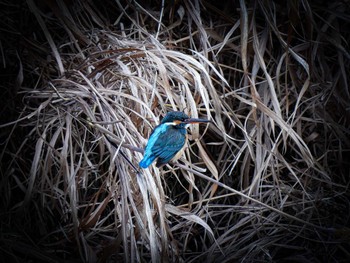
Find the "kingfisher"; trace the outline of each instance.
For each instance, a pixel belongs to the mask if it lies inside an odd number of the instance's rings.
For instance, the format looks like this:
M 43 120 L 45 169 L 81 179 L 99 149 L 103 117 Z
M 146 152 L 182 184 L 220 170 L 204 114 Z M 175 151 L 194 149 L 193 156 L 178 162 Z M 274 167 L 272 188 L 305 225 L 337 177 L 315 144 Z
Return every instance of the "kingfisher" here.
M 206 119 L 191 118 L 184 113 L 180 111 L 171 111 L 173 112 L 168 112 L 159 125 L 155 127 L 150 136 L 147 144 L 144 151 L 144 158 L 140 161 L 139 166 L 144 169 L 148 167 L 157 159 L 156 167 L 160 167 L 166 164 L 171 161 L 175 161 L 181 157 L 185 148 L 186 143 L 188 139 L 187 129 L 191 124 L 198 123 L 208 123 L 211 121 Z

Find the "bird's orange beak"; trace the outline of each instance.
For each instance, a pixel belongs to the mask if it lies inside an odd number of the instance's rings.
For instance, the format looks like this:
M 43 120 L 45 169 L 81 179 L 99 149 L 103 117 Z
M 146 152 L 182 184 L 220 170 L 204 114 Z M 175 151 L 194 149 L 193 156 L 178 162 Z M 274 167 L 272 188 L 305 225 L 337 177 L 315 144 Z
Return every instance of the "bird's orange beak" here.
M 210 123 L 211 121 L 207 119 L 191 118 L 187 119 L 182 122 L 189 124 L 202 123 Z

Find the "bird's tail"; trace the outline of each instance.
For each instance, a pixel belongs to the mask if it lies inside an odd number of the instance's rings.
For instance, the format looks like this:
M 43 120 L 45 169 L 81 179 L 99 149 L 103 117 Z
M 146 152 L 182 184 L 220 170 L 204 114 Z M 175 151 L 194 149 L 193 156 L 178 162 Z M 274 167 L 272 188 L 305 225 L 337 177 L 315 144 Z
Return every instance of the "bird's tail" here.
M 155 157 L 151 155 L 152 156 L 144 156 L 144 158 L 140 161 L 139 166 L 144 169 L 148 167 L 156 158 L 157 157 Z

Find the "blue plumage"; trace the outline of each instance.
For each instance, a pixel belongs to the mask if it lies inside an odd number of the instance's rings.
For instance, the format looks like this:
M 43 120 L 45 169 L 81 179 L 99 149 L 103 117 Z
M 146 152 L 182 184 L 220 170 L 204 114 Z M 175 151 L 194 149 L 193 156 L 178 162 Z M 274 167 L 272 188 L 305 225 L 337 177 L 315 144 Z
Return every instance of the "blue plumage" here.
M 173 159 L 180 157 L 176 155 L 178 155 L 184 147 L 186 143 L 187 139 L 187 132 L 186 128 L 189 124 L 197 122 L 209 122 L 208 120 L 200 119 L 192 119 L 182 112 L 178 112 L 169 112 L 162 120 L 160 125 L 156 126 L 151 134 L 145 149 L 144 153 L 144 157 L 139 164 L 141 168 L 146 168 L 157 159 L 156 167 L 159 167 L 167 163 Z

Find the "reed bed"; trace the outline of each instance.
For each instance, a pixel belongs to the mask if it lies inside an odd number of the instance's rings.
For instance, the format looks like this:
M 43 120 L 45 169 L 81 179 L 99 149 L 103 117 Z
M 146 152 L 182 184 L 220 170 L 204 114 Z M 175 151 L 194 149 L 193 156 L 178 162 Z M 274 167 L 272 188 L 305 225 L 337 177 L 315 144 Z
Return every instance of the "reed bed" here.
M 235 1 L 224 3 L 201 0 L 163 1 L 55 1 L 50 2 L 27 0 L 25 4 L 2 1 L 3 13 L 7 19 L 2 25 L 9 37 L 1 40 L 4 68 L 8 69 L 12 58 L 15 70 L 3 78 L 3 86 L 9 99 L 2 98 L 3 106 L 1 165 L 1 256 L 9 262 L 144 262 L 343 262 L 349 259 L 349 120 L 350 98 L 348 86 L 349 59 L 348 42 L 349 5 L 345 2 L 333 3 L 314 1 L 290 1 L 284 6 L 272 1 Z M 167 112 L 173 110 L 183 111 L 191 116 L 212 119 L 211 125 L 195 125 L 189 130 L 191 139 L 181 160 L 159 169 L 154 166 L 143 170 L 138 168 L 146 142 L 153 129 Z

